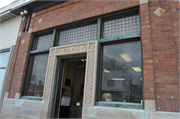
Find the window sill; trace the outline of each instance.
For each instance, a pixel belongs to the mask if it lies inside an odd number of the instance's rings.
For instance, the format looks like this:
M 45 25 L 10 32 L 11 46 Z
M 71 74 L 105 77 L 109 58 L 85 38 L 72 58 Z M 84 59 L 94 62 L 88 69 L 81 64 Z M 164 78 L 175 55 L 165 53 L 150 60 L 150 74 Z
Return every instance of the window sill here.
M 21 99 L 30 100 L 42 101 L 42 97 L 29 96 L 21 96 Z
M 100 106 L 111 107 L 124 108 L 139 109 L 143 109 L 143 105 L 140 103 L 136 103 L 122 102 L 115 102 L 111 101 L 113 102 L 103 101 L 98 101 L 100 102 L 96 102 L 96 106 Z

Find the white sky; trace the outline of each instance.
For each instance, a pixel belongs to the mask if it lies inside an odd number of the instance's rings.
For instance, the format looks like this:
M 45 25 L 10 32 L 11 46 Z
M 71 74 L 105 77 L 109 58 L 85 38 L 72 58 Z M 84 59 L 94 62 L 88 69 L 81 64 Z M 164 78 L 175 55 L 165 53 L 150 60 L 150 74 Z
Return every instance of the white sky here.
M 0 0 L 0 8 L 1 8 L 13 2 L 14 1 L 16 0 Z
M 0 0 L 0 8 L 1 8 L 17 0 Z M 30 0 L 24 0 L 26 2 Z

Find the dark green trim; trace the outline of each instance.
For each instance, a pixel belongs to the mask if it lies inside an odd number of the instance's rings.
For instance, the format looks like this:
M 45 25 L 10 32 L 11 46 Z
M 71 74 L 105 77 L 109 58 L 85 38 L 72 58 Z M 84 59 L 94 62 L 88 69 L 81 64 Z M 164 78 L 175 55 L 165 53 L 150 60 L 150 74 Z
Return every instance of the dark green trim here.
M 63 63 L 65 62 L 62 63 L 62 61 L 59 61 L 61 60 L 57 58 L 57 62 L 56 69 L 55 77 L 53 89 L 52 100 L 50 114 L 50 118 L 54 118 L 54 116 L 55 108 L 54 110 L 56 101 L 57 96 L 56 98 L 57 94 L 57 89 L 58 91 L 56 83 L 57 85 L 59 81 L 60 65 L 60 64 L 65 64 Z
M 52 42 L 51 46 L 52 48 L 55 44 L 54 45 L 56 38 L 56 29 L 54 29 L 53 32 Z
M 60 26 L 55 29 L 59 30 L 61 30 L 72 29 L 70 28 L 81 26 L 90 24 L 97 23 L 97 18 L 92 18 L 94 19 L 90 19 L 86 20 L 73 23 L 61 26 Z
M 140 33 L 135 33 L 133 34 L 125 35 L 116 37 L 106 38 L 98 40 L 102 43 L 105 42 L 106 42 L 118 40 L 127 39 L 139 37 L 141 36 Z
M 97 26 L 97 40 L 101 39 L 101 18 L 97 18 L 99 19 L 96 21 L 98 21 Z
M 0 69 L 6 69 L 6 67 L 0 67 Z
M 142 35 L 141 30 L 142 32 L 141 27 L 141 16 L 139 15 L 139 19 L 140 27 L 139 25 L 140 29 L 140 36 L 141 50 L 141 58 L 142 72 L 142 99 L 143 103 L 142 101 L 143 105 L 142 103 L 142 109 L 144 109 L 144 75 L 143 71 L 144 73 L 143 64 L 143 55 L 142 42 Z M 139 14 L 140 14 L 140 8 L 139 10 Z
M 30 51 L 29 52 L 33 49 L 34 42 L 36 39 L 37 38 L 33 35 L 32 35 L 30 47 Z
M 88 55 L 85 53 L 81 54 L 73 55 L 64 56 L 60 56 L 57 58 L 65 61 L 70 61 L 72 59 L 80 59 L 86 57 Z
M 49 30 L 44 30 L 40 32 L 33 33 L 33 37 L 34 36 L 38 37 L 37 36 L 45 35 L 53 33 L 54 29 L 47 29 Z
M 7 52 L 11 51 L 10 50 L 10 48 L 6 49 L 0 50 L 0 53 Z
M 111 13 L 108 15 L 104 15 L 100 17 L 103 19 L 108 19 L 106 18 L 116 17 L 120 15 L 124 16 L 122 15 L 128 15 L 137 13 L 138 15 L 139 11 L 139 7 L 134 7 L 136 8 L 132 8 L 127 10 L 127 9 L 123 11 L 119 11 L 116 13 Z
M 66 1 L 54 1 L 48 4 L 46 4 L 42 6 L 35 8 L 31 10 L 32 13 L 37 12 L 50 7 L 61 3 Z
M 96 70 L 97 68 L 96 75 L 96 90 L 95 88 L 96 92 L 95 97 L 95 103 L 94 101 L 95 105 L 94 103 L 95 106 L 97 101 L 98 103 L 99 98 L 100 84 L 101 71 L 100 73 L 101 69 L 101 46 L 99 41 L 98 40 L 98 45 L 97 58 L 97 65 Z
M 30 54 L 34 54 L 39 53 L 48 52 L 49 50 L 50 49 L 45 49 L 43 50 L 36 50 L 30 51 Z
M 21 96 L 21 99 L 30 100 L 42 101 L 42 97 L 29 96 Z

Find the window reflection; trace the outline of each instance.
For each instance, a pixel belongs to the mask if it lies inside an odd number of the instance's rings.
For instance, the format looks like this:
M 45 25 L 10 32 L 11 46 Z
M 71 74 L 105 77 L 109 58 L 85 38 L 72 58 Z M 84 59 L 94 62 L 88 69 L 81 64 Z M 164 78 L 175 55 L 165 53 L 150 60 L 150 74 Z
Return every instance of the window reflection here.
M 102 84 L 100 94 L 100 100 L 103 101 L 108 101 L 125 102 L 129 102 L 140 103 L 142 99 L 142 75 L 141 56 L 141 52 L 140 41 L 133 41 L 133 42 L 114 44 L 108 45 L 104 45 L 103 48 L 103 60 L 101 73 L 102 75 L 102 81 L 101 79 Z
M 2 92 L 4 80 L 5 70 L 6 69 L 0 69 L 0 97 Z
M 9 52 L 2 52 L 4 53 L 0 53 L 0 67 L 6 67 L 8 60 L 9 56 Z
M 30 67 L 30 72 L 29 76 L 30 74 L 29 78 L 30 77 L 28 85 L 29 85 L 27 89 L 26 95 L 31 96 L 33 96 L 42 97 L 43 93 L 43 90 L 45 81 L 45 77 L 47 65 L 48 58 L 48 54 L 39 54 L 41 55 L 36 55 L 32 56 L 31 61 L 31 66 L 33 67 Z

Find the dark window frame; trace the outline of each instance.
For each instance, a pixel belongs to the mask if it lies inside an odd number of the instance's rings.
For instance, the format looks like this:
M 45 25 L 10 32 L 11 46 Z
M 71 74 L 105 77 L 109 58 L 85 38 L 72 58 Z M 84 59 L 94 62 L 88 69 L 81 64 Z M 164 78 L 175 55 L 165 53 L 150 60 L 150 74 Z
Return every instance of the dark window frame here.
M 141 39 L 140 37 L 137 37 L 129 39 L 113 40 L 115 41 L 111 40 L 113 41 L 99 43 L 100 50 L 98 50 L 99 57 L 98 59 L 98 63 L 96 64 L 100 64 L 96 67 L 99 67 L 96 69 L 100 72 L 97 74 L 97 78 L 95 79 L 99 79 L 96 85 L 96 95 L 95 106 L 99 106 L 98 103 L 100 100 L 100 92 L 102 87 L 101 83 L 102 85 L 102 72 L 103 60 L 102 62 L 103 58 L 103 46 L 108 45 L 114 44 L 127 43 L 129 42 L 130 43 L 134 41 L 140 41 L 140 46 L 141 44 Z M 142 105 L 141 109 L 144 109 L 144 98 L 143 89 L 144 85 L 143 78 L 142 79 L 142 102 L 143 100 L 141 107 Z M 143 63 L 142 56 L 142 51 L 139 52 L 141 52 L 141 56 L 142 70 L 142 78 L 143 76 L 143 65 L 142 61 Z M 123 108 L 119 106 L 117 106 L 120 108 Z M 127 102 L 130 103 L 132 102 Z M 114 103 L 116 103 L 115 101 Z M 117 103 L 119 103 L 118 101 Z M 125 103 L 124 105 L 126 105 Z M 139 109 L 138 107 L 137 109 Z
M 102 39 L 103 19 L 114 17 L 116 17 L 116 14 L 110 15 L 105 16 L 101 17 L 98 19 L 99 26 L 98 30 L 99 29 L 98 49 L 98 54 L 100 54 L 96 57 L 99 59 L 97 60 L 97 64 L 100 64 L 98 65 L 97 66 L 97 74 L 96 79 L 99 79 L 96 82 L 96 88 L 95 105 L 96 107 L 99 100 L 100 91 L 101 87 L 101 70 L 102 66 L 101 62 L 102 64 L 101 58 L 102 60 L 102 46 L 106 44 L 111 44 L 112 42 L 112 44 L 120 42 L 130 42 L 135 38 L 139 38 L 140 43 L 141 47 L 141 58 L 142 70 L 141 74 L 142 72 L 142 105 L 141 109 L 144 109 L 144 83 L 143 66 L 143 58 L 142 47 L 141 30 L 141 21 L 139 8 L 135 8 L 133 11 L 133 9 L 128 11 L 127 9 L 127 11 L 123 11 L 122 14 L 128 14 L 128 13 L 130 14 L 135 13 L 139 15 L 139 21 L 140 33 L 135 34 L 131 34 L 117 37 L 103 38 Z
M 2 101 L 3 101 L 6 90 L 7 86 L 6 88 L 8 81 L 8 79 L 9 75 L 12 62 L 14 52 L 15 48 L 15 47 L 13 44 L 11 47 L 0 49 L 0 53 L 9 52 L 8 59 L 6 67 L 0 67 L 0 69 L 5 69 L 5 73 L 3 79 L 3 85 L 2 83 L 3 86 L 1 92 L 2 90 L 1 94 L 0 99 L 0 109 L 2 106 Z
M 32 71 L 32 65 L 31 67 L 32 62 L 32 58 L 34 55 L 45 54 L 43 53 L 48 53 L 50 48 L 49 49 L 45 49 L 33 50 L 33 46 L 35 41 L 37 38 L 37 37 L 42 36 L 48 34 L 52 34 L 51 47 L 53 47 L 54 39 L 56 31 L 57 30 L 47 30 L 49 31 L 45 31 L 34 35 L 34 33 L 32 36 L 30 45 L 29 52 L 27 60 L 26 68 L 25 69 L 25 73 L 24 75 L 22 88 L 21 93 L 21 99 L 36 100 L 41 101 L 42 99 L 42 97 L 28 96 L 26 96 L 26 91 L 28 87 L 27 86 L 30 78 L 29 76 Z

